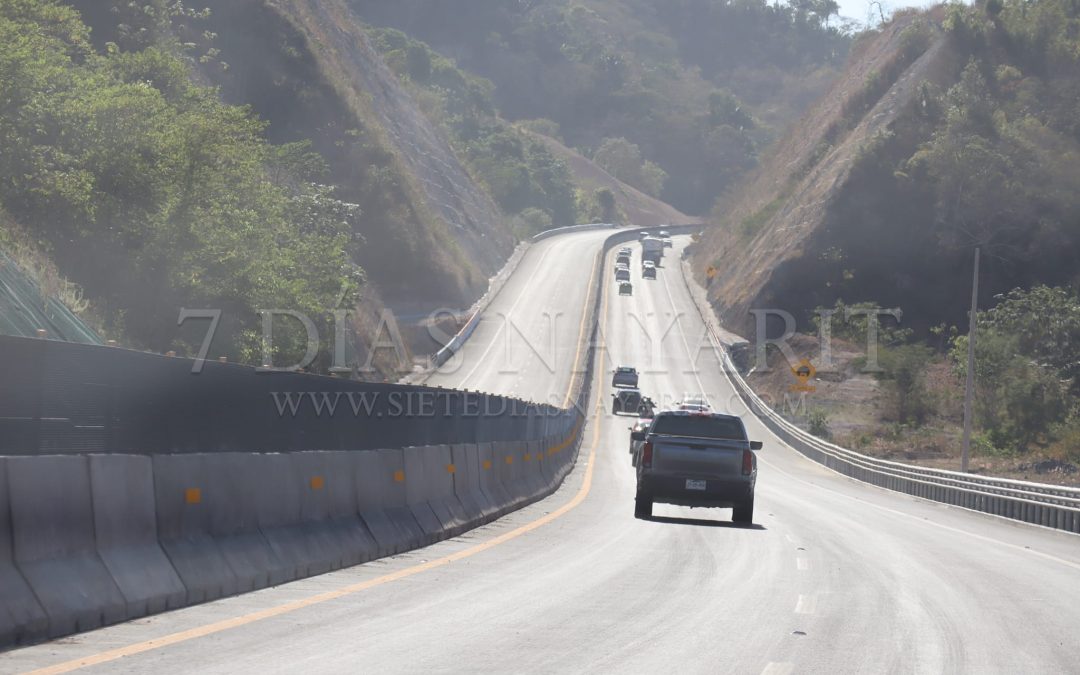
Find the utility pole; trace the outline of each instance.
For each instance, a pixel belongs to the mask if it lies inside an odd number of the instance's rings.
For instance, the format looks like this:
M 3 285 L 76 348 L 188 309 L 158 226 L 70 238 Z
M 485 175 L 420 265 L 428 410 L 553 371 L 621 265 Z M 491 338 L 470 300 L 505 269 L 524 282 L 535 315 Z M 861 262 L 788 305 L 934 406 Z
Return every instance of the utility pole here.
M 973 401 L 975 381 L 974 375 L 975 367 L 975 350 L 977 315 L 979 274 L 980 248 L 976 247 L 975 252 L 971 309 L 969 317 L 969 336 L 964 406 L 964 420 L 961 463 L 961 471 L 968 473 L 972 425 Z

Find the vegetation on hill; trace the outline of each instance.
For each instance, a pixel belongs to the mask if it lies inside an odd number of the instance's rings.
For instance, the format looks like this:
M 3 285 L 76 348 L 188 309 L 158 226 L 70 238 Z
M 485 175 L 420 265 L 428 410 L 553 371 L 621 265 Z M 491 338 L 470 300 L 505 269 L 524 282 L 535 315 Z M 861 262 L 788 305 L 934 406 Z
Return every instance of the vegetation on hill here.
M 371 28 L 373 44 L 394 72 L 413 87 L 426 113 L 447 129 L 470 169 L 487 187 L 503 211 L 519 225 L 517 235 L 528 236 L 544 229 L 574 225 L 578 222 L 574 186 L 567 167 L 553 156 L 542 143 L 521 132 L 497 116 L 493 100 L 494 85 L 489 81 L 462 71 L 451 61 L 420 42 L 395 29 Z
M 590 156 L 615 142 L 636 145 L 649 167 L 630 182 L 647 193 L 662 182 L 661 198 L 688 213 L 706 213 L 718 195 L 754 164 L 758 153 L 777 131 L 796 118 L 836 73 L 846 54 L 849 40 L 845 32 L 829 23 L 836 4 L 825 2 L 770 5 L 762 0 L 732 3 L 715 0 L 608 0 L 445 3 L 434 0 L 349 0 L 363 18 L 377 25 L 399 28 L 494 83 L 493 99 L 501 114 L 511 121 L 546 119 L 548 130 L 558 129 L 560 140 Z
M 867 113 L 882 100 L 893 101 L 895 118 L 865 141 L 840 181 L 834 178 L 821 217 L 799 247 L 800 254 L 776 265 L 758 297 L 797 312 L 806 326 L 816 308 L 863 304 L 902 308 L 904 332 L 895 332 L 883 343 L 874 435 L 902 426 L 889 447 L 921 443 L 921 433 L 938 434 L 956 452 L 967 348 L 966 333 L 974 248 L 982 249 L 980 330 L 976 353 L 976 453 L 983 458 L 1010 458 L 1029 466 L 1041 461 L 1080 464 L 1080 392 L 1075 369 L 1080 322 L 1080 132 L 1080 6 L 1069 0 L 988 0 L 972 6 L 954 4 L 934 10 L 910 24 L 932 27 L 910 35 L 940 47 L 914 78 L 909 70 L 915 61 L 900 52 L 914 40 L 895 40 L 894 70 L 845 85 L 859 94 L 830 127 L 836 140 L 850 129 L 872 125 Z M 782 240 L 792 203 L 804 197 L 780 179 L 775 208 L 760 217 L 726 224 L 749 250 Z M 853 433 L 841 439 L 860 448 L 867 437 Z M 834 149 L 827 144 L 811 161 L 823 161 Z M 924 44 L 911 52 L 915 57 L 927 50 Z
M 122 334 L 134 344 L 163 351 L 176 345 L 178 307 L 213 308 L 224 311 L 215 349 L 254 362 L 261 353 L 257 309 L 285 307 L 324 319 L 328 308 L 355 304 L 364 276 L 352 260 L 361 243 L 353 231 L 360 207 L 339 199 L 322 184 L 326 163 L 305 144 L 272 145 L 263 138 L 265 125 L 244 109 L 222 103 L 214 90 L 192 84 L 180 45 L 154 40 L 134 52 L 112 43 L 96 50 L 78 13 L 54 0 L 11 0 L 0 5 L 0 205 L 36 237 L 67 277 L 90 291 L 109 335 Z M 295 351 L 297 334 L 283 334 L 277 345 L 283 351 Z

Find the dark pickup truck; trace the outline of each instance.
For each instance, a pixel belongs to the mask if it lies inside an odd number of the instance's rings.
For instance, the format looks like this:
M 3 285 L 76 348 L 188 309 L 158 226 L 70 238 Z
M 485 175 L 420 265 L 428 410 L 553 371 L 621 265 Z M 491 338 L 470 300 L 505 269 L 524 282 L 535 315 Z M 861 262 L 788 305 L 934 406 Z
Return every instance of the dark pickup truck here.
M 635 517 L 650 518 L 654 502 L 693 507 L 733 508 L 733 522 L 752 524 L 757 467 L 755 451 L 762 448 L 761 442 L 748 440 L 742 420 L 736 416 L 708 412 L 686 411 L 666 411 L 657 414 L 647 431 L 637 433 L 634 439 L 643 441 L 638 454 Z

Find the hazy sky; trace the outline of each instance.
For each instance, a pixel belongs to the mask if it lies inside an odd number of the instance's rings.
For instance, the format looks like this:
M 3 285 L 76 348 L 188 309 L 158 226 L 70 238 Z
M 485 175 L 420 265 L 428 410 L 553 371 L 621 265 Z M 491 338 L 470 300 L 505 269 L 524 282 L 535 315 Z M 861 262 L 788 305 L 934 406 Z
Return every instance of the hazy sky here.
M 866 22 L 870 5 L 869 0 L 838 0 L 840 7 L 840 16 L 857 20 L 864 23 Z M 881 0 L 886 14 L 897 9 L 905 7 L 927 7 L 937 4 L 942 0 Z

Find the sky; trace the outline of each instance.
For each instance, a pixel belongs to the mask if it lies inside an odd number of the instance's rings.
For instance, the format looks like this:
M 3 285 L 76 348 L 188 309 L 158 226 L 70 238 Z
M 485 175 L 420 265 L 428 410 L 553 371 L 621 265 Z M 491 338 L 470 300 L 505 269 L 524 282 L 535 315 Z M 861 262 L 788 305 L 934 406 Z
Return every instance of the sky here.
M 862 23 L 866 23 L 870 6 L 870 0 L 837 0 L 840 7 L 839 13 L 841 17 L 853 19 Z M 891 12 L 904 7 L 927 7 L 937 4 L 943 0 L 881 0 L 886 16 Z M 875 16 L 878 11 L 874 8 Z

